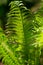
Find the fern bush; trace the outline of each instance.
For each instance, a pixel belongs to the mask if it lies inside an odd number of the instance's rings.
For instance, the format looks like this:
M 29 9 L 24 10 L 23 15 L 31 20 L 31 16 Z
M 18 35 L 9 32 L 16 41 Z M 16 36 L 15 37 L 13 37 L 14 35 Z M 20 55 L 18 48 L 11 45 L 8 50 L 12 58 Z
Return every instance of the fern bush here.
M 23 3 L 23 1 L 11 1 L 9 5 L 10 9 L 9 7 L 9 11 L 10 12 L 6 13 L 6 17 L 7 19 L 5 25 L 5 29 L 3 29 L 2 24 L 1 18 L 0 21 L 1 21 L 0 26 L 0 61 L 2 58 L 2 63 L 3 61 L 4 65 L 39 65 L 39 61 L 40 57 L 41 47 L 43 44 L 43 31 L 42 33 L 43 29 L 43 19 L 42 15 L 43 17 L 42 12 L 43 14 L 42 10 L 43 12 L 43 7 L 41 7 L 39 11 L 34 14 L 29 11 L 31 10 L 27 9 L 27 8 Z

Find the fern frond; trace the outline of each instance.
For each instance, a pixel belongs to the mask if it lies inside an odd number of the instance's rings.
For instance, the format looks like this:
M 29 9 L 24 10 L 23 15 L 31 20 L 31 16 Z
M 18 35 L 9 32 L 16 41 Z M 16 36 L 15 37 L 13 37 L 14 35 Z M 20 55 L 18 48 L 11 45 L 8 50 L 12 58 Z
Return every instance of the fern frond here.
M 11 4 L 11 7 L 9 13 L 8 13 L 8 21 L 6 25 L 6 33 L 8 37 L 10 37 L 11 40 L 12 40 L 12 36 L 14 38 L 14 40 L 16 40 L 16 42 L 22 43 L 23 40 L 22 39 L 24 38 L 24 31 L 25 33 L 28 32 L 28 33 L 31 33 L 29 31 L 32 31 L 32 28 L 34 28 L 33 22 L 32 22 L 34 17 L 32 16 L 32 14 L 30 14 L 30 12 L 28 10 L 25 9 L 24 5 L 23 5 L 23 3 L 21 3 L 21 0 L 19 4 L 18 1 L 14 1 L 14 3 L 12 2 L 10 3 Z M 15 5 L 16 2 L 18 3 L 18 5 L 17 4 Z M 25 28 L 27 28 L 28 30 L 26 31 L 26 29 Z M 25 24 L 27 24 L 26 26 Z M 36 23 L 36 24 L 38 24 Z M 24 30 L 25 29 L 25 31 Z M 28 24 L 29 24 L 29 25 Z M 32 25 L 32 26 L 31 25 Z M 26 32 L 25 32 L 26 31 Z M 19 33 L 18 32 L 19 32 Z M 31 35 L 31 34 L 30 34 Z M 10 36 L 11 36 L 11 37 Z M 17 37 L 16 37 L 17 36 Z M 31 37 L 31 36 L 30 37 Z
M 8 64 L 13 65 L 19 65 L 18 61 L 12 50 L 12 48 L 10 48 L 9 44 L 8 46 L 8 40 L 4 34 L 1 28 L 0 29 L 0 61 L 2 58 L 2 62 L 6 65 L 10 65 Z
M 17 42 L 17 46 L 15 50 L 15 53 L 16 53 L 18 59 L 21 65 L 22 64 L 22 65 L 27 65 L 27 64 L 30 64 L 33 65 L 32 63 L 34 63 L 34 65 L 37 59 L 37 57 L 35 57 L 36 56 L 35 53 L 37 53 L 39 49 L 38 47 L 38 50 L 34 51 L 33 49 L 35 48 L 34 46 L 30 46 L 36 42 L 36 37 L 37 37 L 38 31 L 37 31 L 40 26 L 40 24 L 38 24 L 37 20 L 36 20 L 35 16 L 32 15 L 29 10 L 29 12 L 23 4 L 22 1 L 13 1 L 10 3 L 10 10 L 9 13 L 7 15 L 8 20 L 7 20 L 8 21 L 6 25 L 6 34 L 9 40 L 9 43 L 14 43 L 15 47 Z M 29 51 L 32 50 L 32 52 Z M 33 55 L 31 55 L 33 53 Z M 38 65 L 38 63 L 36 65 Z M 38 57 L 39 57 L 39 54 Z M 13 48 L 13 46 L 12 47 Z M 17 53 L 19 53 L 17 54 Z M 30 58 L 30 57 L 32 57 Z M 34 59 L 34 58 L 36 58 Z M 21 60 L 23 60 L 21 61 Z M 33 53 L 34 52 L 34 53 Z M 32 56 L 33 56 L 33 57 Z M 36 60 L 35 60 L 36 59 Z
M 37 42 L 41 48 L 42 44 L 43 46 L 43 11 L 42 13 L 43 9 L 43 6 L 37 13 L 35 16 L 37 21 L 40 22 L 40 26 L 38 30 L 40 31 L 39 35 L 38 33 Z

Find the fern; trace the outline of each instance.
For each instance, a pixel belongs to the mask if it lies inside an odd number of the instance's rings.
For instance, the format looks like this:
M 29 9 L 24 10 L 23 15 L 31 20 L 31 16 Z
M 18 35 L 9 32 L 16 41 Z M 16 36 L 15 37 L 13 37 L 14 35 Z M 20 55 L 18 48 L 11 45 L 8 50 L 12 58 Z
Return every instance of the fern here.
M 1 39 L 0 44 L 0 56 L 1 54 L 0 59 L 2 58 L 3 59 L 2 62 L 6 65 L 10 65 L 8 64 L 13 65 L 15 65 L 13 64 L 18 65 L 19 65 L 18 61 L 16 57 L 12 51 L 8 44 L 8 40 L 4 34 L 3 33 L 1 27 L 0 30 L 0 41 Z M 16 61 L 15 62 L 15 60 L 16 60 Z
M 10 43 L 12 43 L 16 44 L 17 42 L 18 48 L 17 46 L 16 51 L 19 53 L 17 54 L 18 56 L 20 52 L 21 55 L 20 55 L 22 59 L 22 62 L 24 65 L 27 64 L 25 65 L 30 64 L 32 65 L 32 62 L 28 63 L 29 59 L 30 59 L 31 62 L 30 55 L 31 43 L 33 43 L 31 42 L 35 43 L 35 37 L 37 37 L 36 32 L 37 34 L 37 30 L 38 26 L 36 21 L 36 23 L 34 22 L 33 22 L 35 18 L 30 12 L 31 11 L 28 11 L 22 2 L 23 1 L 18 2 L 20 1 L 15 1 L 10 3 L 11 7 L 9 12 L 8 15 L 8 21 L 6 25 L 6 33 L 8 37 Z M 19 58 L 18 60 L 20 61 Z M 34 58 L 34 60 L 33 63 L 35 60 Z M 34 27 L 34 25 L 35 25 L 35 26 Z M 29 40 L 30 40 L 30 41 L 29 42 Z M 33 41 L 34 39 L 34 42 Z M 34 49 L 34 46 L 33 47 Z M 30 49 L 29 50 L 29 48 L 30 48 Z M 37 50 L 36 49 L 36 51 L 37 51 Z M 33 53 L 33 55 L 34 55 L 34 54 Z
M 10 6 L 10 10 L 8 14 L 7 12 L 7 22 L 6 26 L 5 35 L 2 28 L 0 26 L 0 59 L 2 59 L 2 62 L 6 65 L 39 65 L 40 50 L 40 46 L 39 42 L 42 43 L 38 40 L 40 40 L 40 37 L 39 37 L 41 33 L 42 30 L 41 30 L 43 27 L 42 23 L 43 19 L 43 16 L 41 19 L 40 16 L 39 12 L 35 14 L 32 14 L 24 5 L 22 1 L 13 1 L 8 5 Z
M 39 10 L 38 13 L 36 15 L 36 20 L 40 22 L 40 26 L 38 30 L 41 32 L 38 34 L 37 42 L 41 48 L 42 44 L 43 46 L 43 22 L 42 11 L 41 13 L 42 10 Z M 39 11 L 41 12 L 40 14 Z

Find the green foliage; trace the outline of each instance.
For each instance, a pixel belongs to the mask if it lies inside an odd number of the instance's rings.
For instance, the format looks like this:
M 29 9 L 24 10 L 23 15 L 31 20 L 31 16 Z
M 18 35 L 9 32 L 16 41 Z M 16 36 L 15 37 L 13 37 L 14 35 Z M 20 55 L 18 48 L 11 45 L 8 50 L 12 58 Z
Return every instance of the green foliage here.
M 0 5 L 6 4 L 7 2 L 7 0 L 0 0 Z
M 2 29 L 0 27 L 0 60 L 2 58 L 3 59 L 2 62 L 6 65 L 10 65 L 8 64 L 12 65 L 16 64 L 14 65 L 19 65 L 18 62 L 17 58 L 16 57 L 13 52 L 12 52 L 10 47 L 8 45 L 8 40 L 4 34 Z
M 31 13 L 30 10 L 27 9 L 24 5 L 22 1 L 10 1 L 12 2 L 8 5 L 10 6 L 9 13 L 6 14 L 6 18 L 7 18 L 5 25 L 5 30 L 3 30 L 2 25 L 2 21 L 0 24 L 0 61 L 2 58 L 2 63 L 3 61 L 4 65 L 39 65 L 40 51 L 41 53 L 40 49 L 40 45 L 41 47 L 43 44 L 43 31 L 42 33 L 43 29 L 43 17 L 41 16 L 43 12 L 42 13 L 43 7 L 41 7 L 41 9 L 35 14 Z M 1 18 L 0 20 L 1 22 Z

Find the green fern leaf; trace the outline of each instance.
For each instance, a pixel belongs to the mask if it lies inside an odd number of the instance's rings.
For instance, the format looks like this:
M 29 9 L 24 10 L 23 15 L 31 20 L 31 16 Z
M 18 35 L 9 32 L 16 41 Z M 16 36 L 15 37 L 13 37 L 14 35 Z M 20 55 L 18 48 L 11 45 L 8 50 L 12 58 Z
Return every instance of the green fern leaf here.
M 24 5 L 22 1 L 13 1 L 8 5 L 10 6 L 10 10 L 8 14 L 7 13 L 7 17 L 8 21 L 7 19 L 6 30 L 5 31 L 6 35 L 4 34 L 2 29 L 0 26 L 0 59 L 2 59 L 2 62 L 6 65 L 39 65 L 39 60 L 40 52 L 40 48 L 39 47 L 42 42 L 43 44 L 42 36 L 43 38 L 43 34 L 42 31 L 43 27 L 42 20 L 43 22 L 43 17 L 40 17 L 40 13 L 39 12 L 34 15 L 35 14 L 30 14 L 32 13 L 28 10 L 27 9 Z M 40 41 L 40 45 L 39 43 Z
M 19 61 L 20 65 L 22 64 L 22 65 L 27 65 L 27 64 L 30 64 L 33 65 L 32 63 L 34 63 L 35 64 L 35 59 L 33 59 L 33 57 L 36 58 L 37 61 L 39 60 L 37 60 L 37 57 L 35 57 L 36 55 L 34 53 L 38 53 L 39 51 L 36 50 L 35 52 L 33 49 L 35 49 L 35 47 L 34 46 L 30 46 L 36 42 L 36 38 L 38 33 L 39 33 L 39 31 L 37 31 L 40 26 L 40 24 L 38 24 L 39 22 L 38 23 L 34 15 L 31 14 L 30 11 L 28 11 L 22 2 L 22 1 L 13 1 L 10 3 L 10 10 L 9 13 L 7 14 L 8 21 L 6 25 L 6 34 L 9 40 L 9 43 L 12 43 L 13 44 L 14 43 L 14 45 L 12 45 L 12 48 L 14 48 L 13 46 L 15 46 L 15 51 L 14 51 L 16 53 L 16 55 Z M 38 61 L 36 65 L 38 65 Z M 32 53 L 34 54 L 31 56 Z M 29 51 L 32 50 L 32 52 Z M 30 57 L 32 58 L 30 59 Z M 38 49 L 39 50 L 39 48 Z M 38 56 L 39 57 L 39 55 Z M 34 56 L 35 55 L 35 56 Z M 33 57 L 32 57 L 33 56 Z
M 0 59 L 2 59 L 2 62 L 6 65 L 10 65 L 8 64 L 12 65 L 16 64 L 14 65 L 19 65 L 18 61 L 16 57 L 11 49 L 8 44 L 8 40 L 4 34 L 1 28 L 0 29 Z M 16 61 L 15 62 L 15 60 L 16 60 Z

